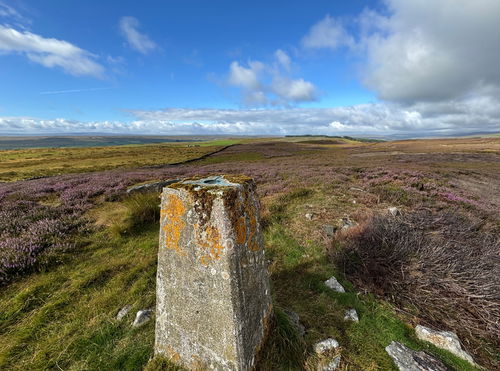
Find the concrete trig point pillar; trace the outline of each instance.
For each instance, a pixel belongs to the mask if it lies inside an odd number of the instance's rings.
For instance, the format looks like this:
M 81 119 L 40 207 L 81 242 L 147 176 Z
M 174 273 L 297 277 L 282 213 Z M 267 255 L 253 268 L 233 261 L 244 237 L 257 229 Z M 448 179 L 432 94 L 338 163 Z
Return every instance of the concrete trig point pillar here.
M 265 339 L 271 310 L 269 283 L 259 219 L 259 205 L 253 180 L 243 176 L 218 176 L 179 182 L 163 189 L 161 205 L 160 238 L 157 280 L 157 301 L 155 343 L 155 353 L 164 355 L 174 361 L 192 369 L 235 370 L 249 370 L 255 366 L 256 357 Z

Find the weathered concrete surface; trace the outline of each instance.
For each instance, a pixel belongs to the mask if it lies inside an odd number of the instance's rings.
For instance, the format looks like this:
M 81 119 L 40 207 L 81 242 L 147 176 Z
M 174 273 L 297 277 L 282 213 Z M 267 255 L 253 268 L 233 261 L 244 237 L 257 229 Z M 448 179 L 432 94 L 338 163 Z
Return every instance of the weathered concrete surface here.
M 161 208 L 160 239 L 157 281 L 157 299 L 155 353 L 165 355 L 174 361 L 192 369 L 235 370 L 248 370 L 254 367 L 259 350 L 265 339 L 271 312 L 271 303 L 268 275 L 259 220 L 259 204 L 252 179 L 240 176 L 222 176 L 187 180 L 173 184 L 163 190 Z

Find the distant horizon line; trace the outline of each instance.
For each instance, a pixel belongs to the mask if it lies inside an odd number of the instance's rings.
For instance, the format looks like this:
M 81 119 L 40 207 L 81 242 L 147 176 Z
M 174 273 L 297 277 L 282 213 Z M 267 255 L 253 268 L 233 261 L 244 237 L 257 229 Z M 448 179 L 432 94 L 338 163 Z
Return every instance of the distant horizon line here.
M 466 132 L 450 134 L 414 135 L 401 133 L 395 134 L 340 134 L 336 135 L 320 134 L 269 134 L 265 135 L 261 134 L 171 134 L 132 134 L 110 133 L 101 132 L 95 133 L 84 132 L 68 133 L 53 133 L 47 134 L 43 133 L 23 134 L 6 134 L 0 133 L 0 140 L 7 138 L 43 138 L 66 137 L 139 137 L 162 138 L 174 138 L 199 137 L 208 138 L 213 137 L 248 138 L 255 137 L 259 138 L 296 137 L 347 137 L 373 139 L 389 138 L 398 139 L 422 139 L 445 138 L 458 138 L 479 136 L 480 137 L 493 137 L 500 136 L 500 132 Z

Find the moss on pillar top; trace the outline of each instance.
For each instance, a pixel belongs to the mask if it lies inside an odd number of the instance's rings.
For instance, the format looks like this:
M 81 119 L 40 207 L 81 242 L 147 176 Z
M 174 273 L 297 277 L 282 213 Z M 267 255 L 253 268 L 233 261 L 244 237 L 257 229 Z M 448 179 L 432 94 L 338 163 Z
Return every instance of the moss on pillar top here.
M 202 176 L 197 176 L 185 179 L 176 183 L 169 185 L 168 188 L 181 190 L 185 190 L 195 201 L 195 210 L 199 216 L 202 225 L 210 220 L 212 209 L 214 199 L 220 194 L 226 207 L 232 205 L 236 199 L 238 194 L 238 188 L 242 187 L 245 193 L 248 186 L 253 189 L 254 183 L 253 179 L 244 175 L 222 174 L 224 175 Z M 234 213 L 231 213 L 231 219 L 235 219 Z

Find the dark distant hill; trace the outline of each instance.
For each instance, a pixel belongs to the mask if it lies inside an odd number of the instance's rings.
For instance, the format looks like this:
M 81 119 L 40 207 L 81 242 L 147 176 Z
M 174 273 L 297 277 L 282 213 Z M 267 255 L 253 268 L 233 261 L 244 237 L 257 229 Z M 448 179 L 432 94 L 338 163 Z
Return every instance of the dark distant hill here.
M 186 142 L 195 141 L 194 137 L 184 137 L 148 136 L 33 136 L 29 137 L 0 137 L 0 150 L 35 148 L 60 147 L 82 147 L 105 146 L 125 145 L 136 144 L 160 143 L 167 142 Z

